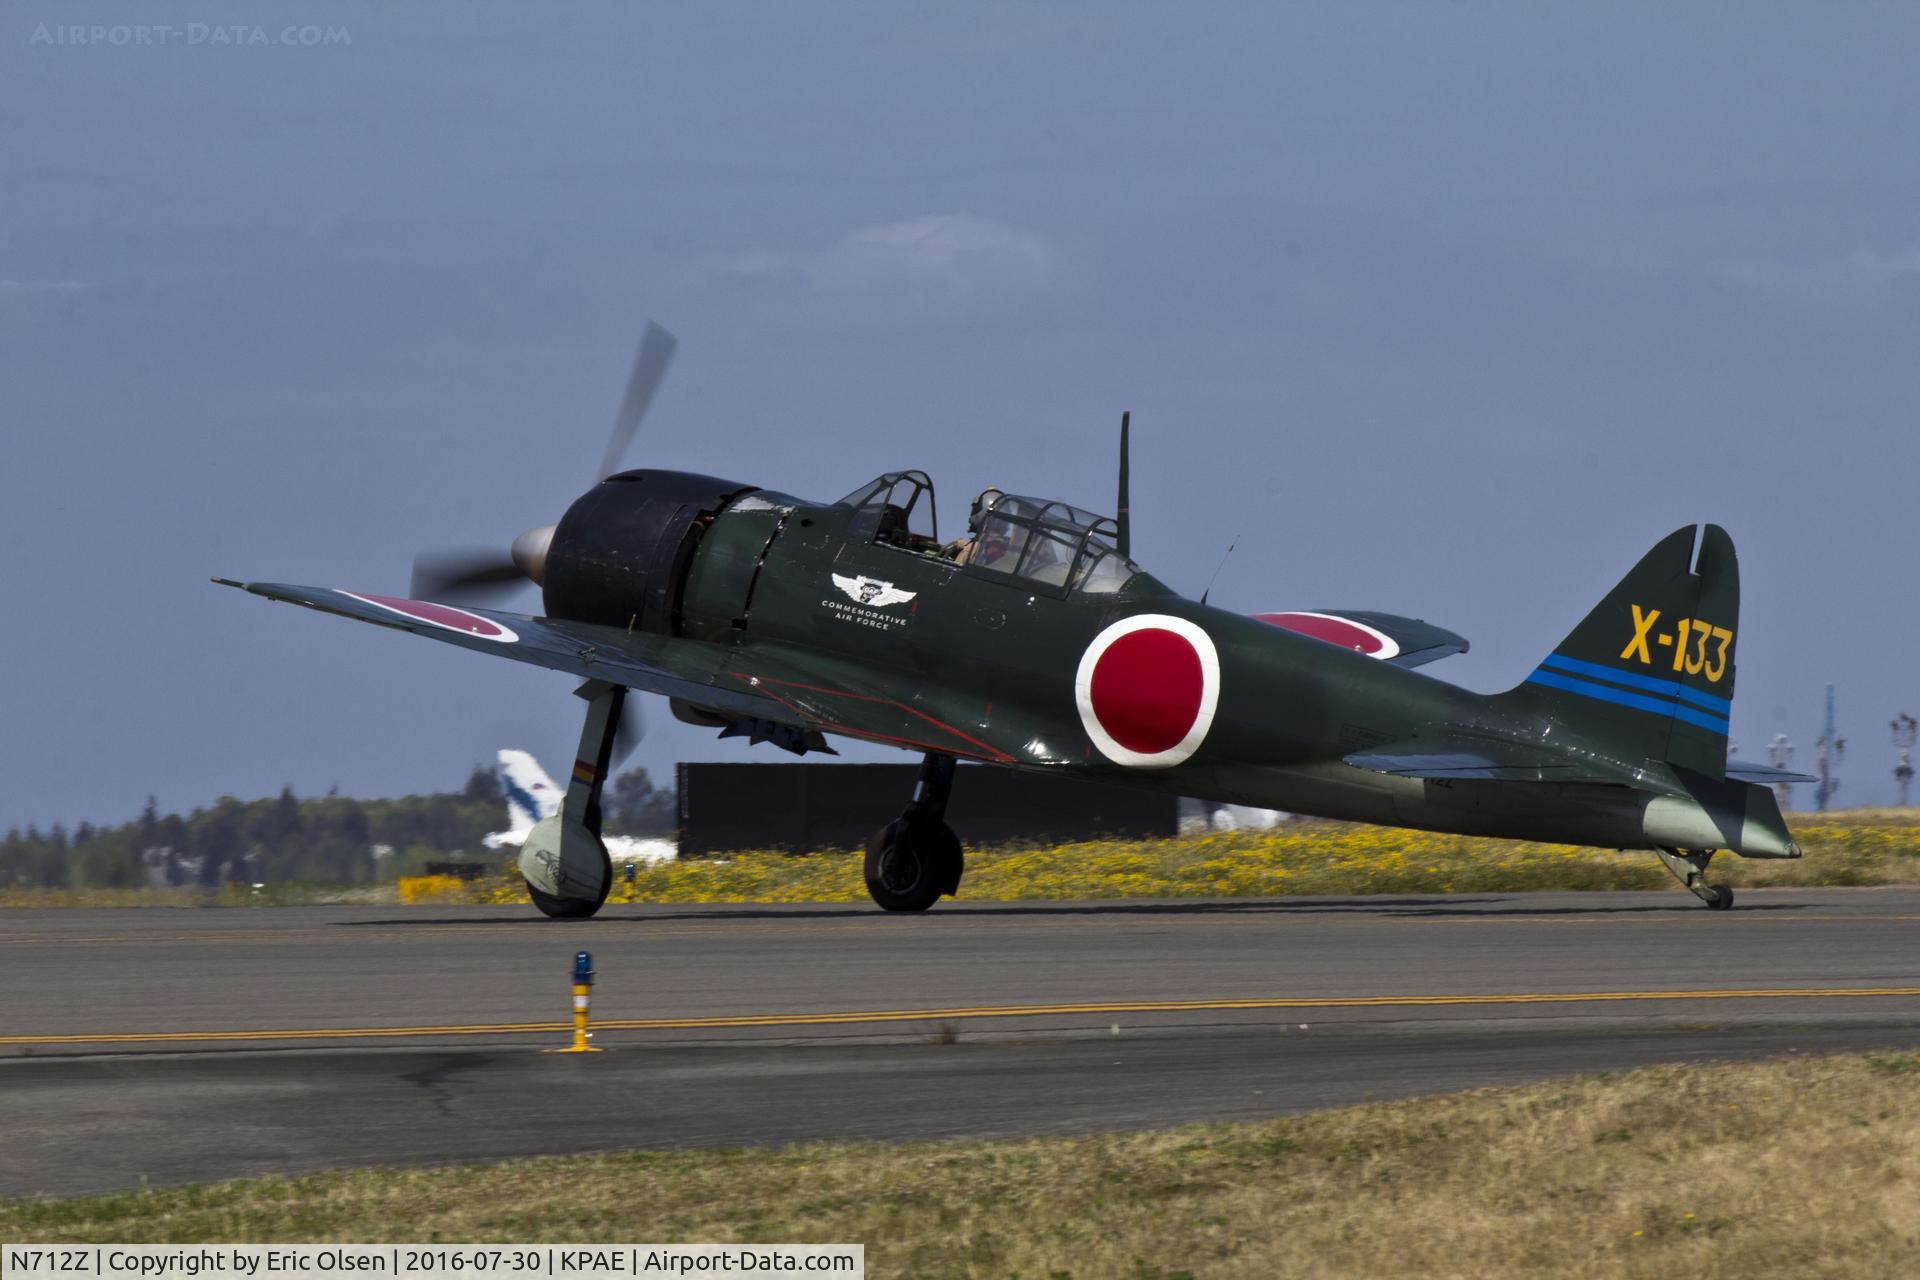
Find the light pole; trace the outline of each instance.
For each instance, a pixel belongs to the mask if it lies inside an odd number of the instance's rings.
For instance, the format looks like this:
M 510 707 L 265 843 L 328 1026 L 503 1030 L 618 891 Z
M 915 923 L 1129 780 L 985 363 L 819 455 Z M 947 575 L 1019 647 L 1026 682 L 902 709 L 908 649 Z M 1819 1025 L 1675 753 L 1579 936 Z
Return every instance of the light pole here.
M 1768 744 L 1768 753 L 1769 763 L 1776 769 L 1786 770 L 1790 768 L 1794 752 L 1793 745 L 1784 733 L 1776 733 Z M 1790 811 L 1790 783 L 1780 782 L 1773 785 L 1781 809 Z
M 1920 724 L 1913 715 L 1902 712 L 1890 722 L 1893 743 L 1898 751 L 1898 760 L 1894 771 L 1898 792 L 1898 805 L 1903 808 L 1908 806 L 1909 787 L 1915 773 L 1912 761 L 1912 751 L 1916 744 L 1916 733 L 1920 728 Z

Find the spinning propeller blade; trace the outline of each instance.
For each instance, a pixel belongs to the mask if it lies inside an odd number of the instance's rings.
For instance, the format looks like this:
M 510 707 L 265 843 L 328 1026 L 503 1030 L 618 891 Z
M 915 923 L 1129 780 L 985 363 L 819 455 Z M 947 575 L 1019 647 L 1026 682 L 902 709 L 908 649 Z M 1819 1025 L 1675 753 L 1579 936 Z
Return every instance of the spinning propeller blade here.
M 664 376 L 677 346 L 677 339 L 664 327 L 649 321 L 634 361 L 624 397 L 620 407 L 603 461 L 595 479 L 602 480 L 616 471 L 642 420 Z
M 503 601 L 529 582 L 541 583 L 554 525 L 526 531 L 513 541 L 511 552 L 466 548 L 423 552 L 415 558 L 409 597 L 450 604 L 483 606 Z M 631 443 L 665 375 L 678 342 L 666 328 L 649 321 L 631 368 L 627 386 L 597 479 L 604 479 L 615 471 Z
M 415 557 L 409 591 L 410 598 L 459 605 L 486 605 L 504 600 L 526 583 L 526 577 L 511 556 L 495 550 L 471 548 L 424 552 Z
M 609 778 L 626 758 L 630 756 L 645 737 L 645 728 L 640 699 L 630 692 L 623 702 L 620 721 L 617 726 L 608 766 Z

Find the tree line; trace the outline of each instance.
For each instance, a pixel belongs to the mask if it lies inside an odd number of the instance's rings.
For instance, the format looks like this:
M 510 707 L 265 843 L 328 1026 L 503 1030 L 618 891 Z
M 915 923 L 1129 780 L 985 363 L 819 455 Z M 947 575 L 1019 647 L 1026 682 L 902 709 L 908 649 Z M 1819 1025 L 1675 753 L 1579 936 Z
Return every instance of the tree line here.
M 213 887 L 232 881 L 255 883 L 294 881 L 334 884 L 363 884 L 421 871 L 428 862 L 451 860 L 508 861 L 513 852 L 486 850 L 481 838 L 506 826 L 505 798 L 493 768 L 478 766 L 460 791 L 365 801 L 331 791 L 323 797 L 298 798 L 289 786 L 274 798 L 249 801 L 228 797 L 184 815 L 161 812 L 151 796 L 139 817 L 123 825 L 12 829 L 0 843 L 0 886 L 131 887 L 152 885 Z M 678 816 L 673 788 L 656 788 L 643 768 L 619 775 L 603 796 L 603 826 L 610 835 L 671 836 Z

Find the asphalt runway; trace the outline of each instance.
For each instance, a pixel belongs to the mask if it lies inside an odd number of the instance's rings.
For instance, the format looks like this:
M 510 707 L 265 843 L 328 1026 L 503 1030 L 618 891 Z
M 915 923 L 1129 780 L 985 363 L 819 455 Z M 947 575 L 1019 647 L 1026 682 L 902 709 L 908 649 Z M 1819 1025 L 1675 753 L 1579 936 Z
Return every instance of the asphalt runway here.
M 1662 1062 L 1920 1046 L 1920 889 L 1744 890 L 1733 912 L 1709 912 L 1683 892 L 1087 903 L 946 903 L 924 917 L 896 917 L 863 905 L 612 907 L 592 922 L 550 923 L 526 908 L 332 908 L 12 911 L 0 915 L 0 1195 L 60 1195 L 361 1164 L 422 1163 L 645 1147 L 755 1144 L 825 1138 L 892 1140 L 1079 1132 L 1265 1116 L 1355 1102 Z M 594 953 L 596 1056 L 545 1055 L 565 1042 L 572 954 Z

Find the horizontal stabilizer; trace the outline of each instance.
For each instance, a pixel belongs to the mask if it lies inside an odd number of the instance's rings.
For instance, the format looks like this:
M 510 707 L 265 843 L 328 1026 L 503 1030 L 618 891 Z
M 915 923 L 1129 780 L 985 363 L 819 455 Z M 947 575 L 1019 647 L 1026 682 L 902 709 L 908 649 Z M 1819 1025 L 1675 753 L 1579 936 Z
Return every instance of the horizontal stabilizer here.
M 1774 767 L 1729 758 L 1725 768 L 1727 777 L 1738 781 L 1763 785 L 1818 781 L 1814 776 Z
M 1639 781 L 1625 770 L 1611 771 L 1598 761 L 1580 760 L 1526 744 L 1460 735 L 1413 738 L 1346 755 L 1343 760 L 1351 766 L 1393 776 L 1429 779 L 1473 779 L 1528 782 L 1563 782 L 1632 785 Z
M 1469 649 L 1469 642 L 1458 634 L 1419 620 L 1383 612 L 1347 610 L 1325 610 L 1263 613 L 1252 615 L 1255 619 L 1344 648 L 1348 648 L 1396 666 L 1413 668 Z

